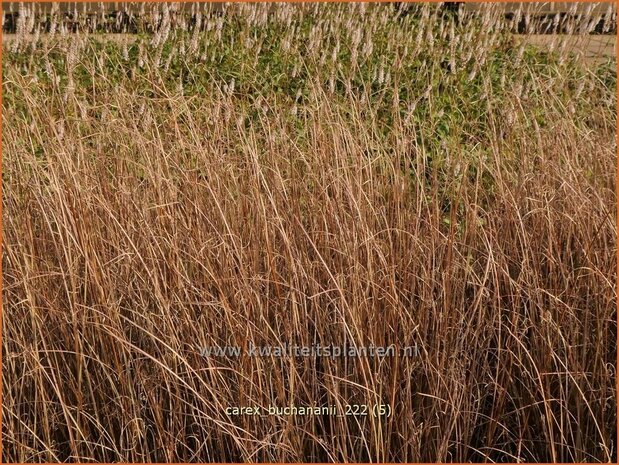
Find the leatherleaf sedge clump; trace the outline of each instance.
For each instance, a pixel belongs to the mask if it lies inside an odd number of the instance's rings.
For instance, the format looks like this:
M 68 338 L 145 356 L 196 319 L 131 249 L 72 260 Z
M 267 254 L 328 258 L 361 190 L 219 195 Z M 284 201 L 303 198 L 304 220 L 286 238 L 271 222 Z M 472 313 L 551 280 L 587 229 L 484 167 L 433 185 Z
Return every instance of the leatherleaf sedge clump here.
M 154 6 L 124 4 L 114 15 L 102 6 L 22 5 L 2 50 L 3 259 L 2 394 L 3 461 L 11 462 L 482 462 L 616 462 L 616 59 L 587 61 L 569 43 L 576 33 L 585 42 L 600 19 L 591 7 L 564 26 L 572 33 L 548 36 L 547 45 L 534 44 L 532 33 L 517 34 L 520 22 L 534 31 L 537 19 L 524 9 L 510 19 L 495 5 L 460 13 L 436 4 L 359 4 L 161 4 Z M 367 347 L 395 349 L 379 355 L 358 352 Z M 616 15 L 611 4 L 603 28 L 611 27 Z M 293 346 L 300 352 L 280 354 L 271 349 Z M 335 347 L 358 351 L 336 356 Z M 317 353 L 316 347 L 330 348 L 329 357 Z

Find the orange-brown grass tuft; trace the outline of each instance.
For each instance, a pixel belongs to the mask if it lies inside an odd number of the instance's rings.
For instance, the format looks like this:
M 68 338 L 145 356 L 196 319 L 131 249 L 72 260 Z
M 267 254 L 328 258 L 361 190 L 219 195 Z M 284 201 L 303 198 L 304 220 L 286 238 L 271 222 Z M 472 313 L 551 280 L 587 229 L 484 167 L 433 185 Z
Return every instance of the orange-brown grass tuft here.
M 235 7 L 188 26 L 172 22 L 166 5 L 157 32 L 111 43 L 82 34 L 44 32 L 3 49 L 3 460 L 10 462 L 98 461 L 102 462 L 501 461 L 616 462 L 616 65 L 589 67 L 568 55 L 518 45 L 501 16 L 488 9 L 461 22 L 432 5 L 397 13 L 392 6 L 279 5 L 272 11 L 256 5 Z M 260 346 L 415 346 L 420 354 L 410 357 L 203 357 L 201 346 L 247 346 Z M 389 405 L 391 416 L 228 416 L 228 406 L 333 406 L 342 414 L 348 404 Z

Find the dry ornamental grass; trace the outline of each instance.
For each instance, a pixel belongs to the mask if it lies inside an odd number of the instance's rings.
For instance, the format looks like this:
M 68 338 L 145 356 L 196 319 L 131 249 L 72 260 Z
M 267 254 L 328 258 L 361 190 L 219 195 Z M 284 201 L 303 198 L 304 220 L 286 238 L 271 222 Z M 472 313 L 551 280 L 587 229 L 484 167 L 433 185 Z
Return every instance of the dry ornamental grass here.
M 564 35 L 553 36 L 548 47 L 534 46 L 512 34 L 519 21 L 490 6 L 460 15 L 436 5 L 347 4 L 239 4 L 212 11 L 203 5 L 160 5 L 140 15 L 128 4 L 127 25 L 137 30 L 110 42 L 101 32 L 119 17 L 76 15 L 70 22 L 55 8 L 23 7 L 16 21 L 16 37 L 3 48 L 3 354 L 3 462 L 159 462 L 481 461 L 616 462 L 616 126 L 616 59 L 588 64 L 571 54 Z M 248 347 L 391 347 L 394 356 L 250 355 Z M 597 10 L 579 15 L 571 29 L 581 35 L 598 23 Z M 243 355 L 205 353 L 208 348 L 241 347 Z M 614 5 L 609 6 L 603 27 L 616 27 Z M 300 407 L 328 407 L 334 410 L 299 414 Z M 236 416 L 230 407 L 252 408 Z

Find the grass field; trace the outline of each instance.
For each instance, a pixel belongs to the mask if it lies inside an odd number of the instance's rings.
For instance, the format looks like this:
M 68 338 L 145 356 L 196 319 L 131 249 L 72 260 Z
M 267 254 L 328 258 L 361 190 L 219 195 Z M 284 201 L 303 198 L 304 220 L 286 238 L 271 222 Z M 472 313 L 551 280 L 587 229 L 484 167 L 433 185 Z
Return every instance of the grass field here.
M 595 36 L 556 35 L 540 44 L 534 36 L 517 35 L 498 7 L 487 6 L 460 18 L 436 5 L 418 4 L 398 9 L 388 4 L 228 5 L 216 14 L 190 5 L 191 17 L 164 4 L 150 13 L 154 31 L 102 41 L 100 34 L 69 33 L 57 14 L 22 10 L 15 38 L 2 44 L 2 178 L 3 182 L 2 459 L 6 462 L 617 462 L 616 341 L 617 337 L 616 58 L 602 55 L 590 60 L 569 44 Z M 251 355 L 250 347 L 395 347 L 394 356 Z M 243 348 L 240 356 L 214 349 Z

